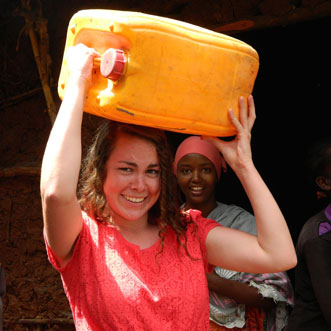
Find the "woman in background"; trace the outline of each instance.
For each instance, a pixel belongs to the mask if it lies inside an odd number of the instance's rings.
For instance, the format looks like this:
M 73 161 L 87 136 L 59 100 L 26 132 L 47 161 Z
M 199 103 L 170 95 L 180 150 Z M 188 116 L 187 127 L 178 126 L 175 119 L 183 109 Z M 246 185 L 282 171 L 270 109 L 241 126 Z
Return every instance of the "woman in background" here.
M 285 272 L 276 273 L 254 274 L 229 270 L 219 267 L 215 267 L 213 272 L 207 275 L 209 294 L 211 330 L 263 330 L 268 331 L 275 330 L 279 331 L 284 330 L 287 324 L 289 309 L 293 304 L 293 293 L 290 281 Z M 213 144 L 203 140 L 197 136 L 192 136 L 187 138 L 179 145 L 175 155 L 174 168 L 179 186 L 185 197 L 185 202 L 182 206 L 182 210 L 196 209 L 201 211 L 203 217 L 216 220 L 221 225 L 256 235 L 256 224 L 254 216 L 239 206 L 225 204 L 216 200 L 215 193 L 216 186 L 220 179 L 222 172 L 226 172 L 226 164 L 220 153 Z M 231 244 L 228 249 L 231 250 Z

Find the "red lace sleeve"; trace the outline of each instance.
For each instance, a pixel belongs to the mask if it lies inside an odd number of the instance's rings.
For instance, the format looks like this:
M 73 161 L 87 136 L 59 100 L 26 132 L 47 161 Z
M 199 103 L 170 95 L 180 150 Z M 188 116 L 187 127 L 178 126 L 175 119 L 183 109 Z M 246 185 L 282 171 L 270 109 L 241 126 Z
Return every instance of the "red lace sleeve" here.
M 77 246 L 79 246 L 82 237 L 86 236 L 87 231 L 86 230 L 87 225 L 86 224 L 91 221 L 90 220 L 88 216 L 87 216 L 85 212 L 82 212 L 83 222 L 82 230 L 78 237 L 77 241 L 76 241 L 74 250 L 73 255 L 66 265 L 63 267 L 61 267 L 58 261 L 56 256 L 50 247 L 47 241 L 47 239 L 45 233 L 45 228 L 43 231 L 43 235 L 45 243 L 46 250 L 48 258 L 49 261 L 54 268 L 60 273 L 64 271 L 70 263 L 75 255 L 77 255 L 77 250 L 78 250 Z
M 202 255 L 204 259 L 205 271 L 209 273 L 213 271 L 214 266 L 209 264 L 206 258 L 206 254 L 207 256 L 205 241 L 206 243 L 206 238 L 210 230 L 211 230 L 217 226 L 222 226 L 214 220 L 210 219 L 207 219 L 201 216 L 201 212 L 200 211 L 191 209 L 186 212 L 193 222 L 193 226 L 196 228 L 195 232 L 197 236 L 200 243 L 201 251 Z

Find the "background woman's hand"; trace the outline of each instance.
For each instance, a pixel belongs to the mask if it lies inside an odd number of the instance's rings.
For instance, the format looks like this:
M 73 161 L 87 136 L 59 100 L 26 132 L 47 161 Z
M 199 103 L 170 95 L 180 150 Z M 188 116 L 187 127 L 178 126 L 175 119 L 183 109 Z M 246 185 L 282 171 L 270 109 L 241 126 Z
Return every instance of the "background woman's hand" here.
M 232 124 L 233 124 L 237 131 L 236 137 L 230 141 L 224 141 L 215 137 L 203 137 L 203 139 L 208 140 L 216 146 L 222 154 L 225 160 L 235 172 L 249 163 L 252 163 L 251 142 L 251 131 L 256 118 L 255 107 L 253 97 L 250 95 L 247 100 L 247 105 L 244 97 L 239 97 L 239 118 L 238 120 L 230 108 L 228 113 Z

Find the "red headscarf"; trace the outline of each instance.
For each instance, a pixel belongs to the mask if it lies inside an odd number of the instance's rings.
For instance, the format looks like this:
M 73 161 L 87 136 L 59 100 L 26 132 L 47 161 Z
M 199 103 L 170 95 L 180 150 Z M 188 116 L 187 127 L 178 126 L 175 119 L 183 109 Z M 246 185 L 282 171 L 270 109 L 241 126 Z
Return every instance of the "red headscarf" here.
M 177 165 L 181 158 L 188 154 L 194 153 L 202 155 L 209 159 L 213 164 L 217 173 L 218 178 L 220 178 L 221 168 L 226 169 L 226 164 L 223 158 L 220 153 L 215 146 L 211 143 L 207 141 L 203 140 L 198 136 L 191 136 L 185 139 L 178 147 L 176 152 L 173 166 L 175 175 L 177 172 Z

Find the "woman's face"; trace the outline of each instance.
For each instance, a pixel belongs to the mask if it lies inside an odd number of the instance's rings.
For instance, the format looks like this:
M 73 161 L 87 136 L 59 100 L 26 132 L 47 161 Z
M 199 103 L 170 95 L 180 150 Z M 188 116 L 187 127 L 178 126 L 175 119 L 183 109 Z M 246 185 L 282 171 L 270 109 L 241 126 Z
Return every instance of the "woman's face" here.
M 128 221 L 147 221 L 150 208 L 155 204 L 159 197 L 161 188 L 160 177 L 160 166 L 155 146 L 150 142 L 144 139 L 124 133 L 119 133 L 116 144 L 106 164 L 106 178 L 104 184 L 104 192 L 109 206 L 112 212 L 113 221 L 117 224 Z
M 188 154 L 181 158 L 177 166 L 177 180 L 180 187 L 186 198 L 186 202 L 189 207 L 192 208 L 202 209 L 204 205 L 209 203 L 215 199 L 215 195 L 214 192 L 217 181 L 217 174 L 213 163 L 207 158 L 199 154 Z

